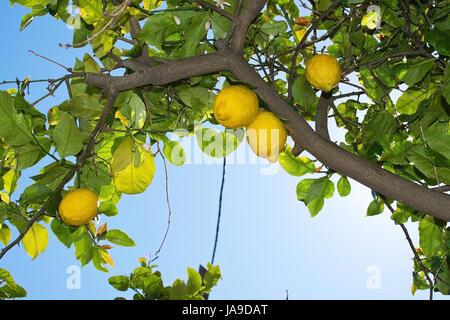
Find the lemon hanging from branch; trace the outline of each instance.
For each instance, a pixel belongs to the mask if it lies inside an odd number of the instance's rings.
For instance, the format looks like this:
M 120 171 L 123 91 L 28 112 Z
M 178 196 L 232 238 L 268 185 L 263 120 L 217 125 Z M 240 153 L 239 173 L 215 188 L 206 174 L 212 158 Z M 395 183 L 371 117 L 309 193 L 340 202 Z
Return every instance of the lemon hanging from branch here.
M 228 128 L 234 129 L 247 126 L 249 124 L 257 117 L 259 107 L 258 98 L 254 92 L 246 87 L 241 85 L 233 85 L 221 90 L 214 100 L 213 107 L 214 116 L 219 123 Z
M 65 197 L 62 200 L 59 205 L 58 211 L 61 218 L 65 224 L 73 226 L 79 226 L 87 224 L 90 221 L 97 215 L 98 207 L 98 198 L 96 194 L 90 190 L 83 188 L 78 188 L 80 189 L 75 189 L 67 193 Z
M 136 194 L 144 192 L 151 183 L 155 172 L 155 160 L 151 150 L 144 147 L 144 144 L 136 142 L 131 136 L 127 136 L 120 144 L 114 152 L 111 164 L 111 169 L 113 177 L 113 181 L 116 189 L 121 192 L 128 194 Z
M 326 92 L 330 91 L 339 83 L 341 76 L 341 69 L 339 64 L 335 57 L 327 54 L 318 54 L 309 59 L 306 65 L 306 78 L 311 85 L 318 90 L 322 90 Z
M 259 156 L 267 159 L 273 163 L 278 160 L 280 151 L 283 149 L 286 143 L 287 135 L 287 131 L 280 119 L 270 112 L 269 111 L 261 110 L 255 120 L 251 124 L 247 126 L 247 140 L 251 149 Z

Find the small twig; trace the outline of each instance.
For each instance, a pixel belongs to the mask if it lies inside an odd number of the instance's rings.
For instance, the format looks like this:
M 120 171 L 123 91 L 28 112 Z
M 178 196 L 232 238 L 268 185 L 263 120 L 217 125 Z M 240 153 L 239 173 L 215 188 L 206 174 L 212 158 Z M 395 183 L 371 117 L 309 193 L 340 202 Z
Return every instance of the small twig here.
M 450 185 L 440 185 L 442 186 L 433 187 L 429 189 L 434 190 L 440 192 L 445 192 L 450 191 Z
M 53 60 L 41 55 L 37 53 L 32 50 L 27 50 L 31 53 L 41 58 L 46 60 L 59 66 L 63 68 L 67 71 L 71 73 L 72 73 L 73 70 L 72 69 L 65 66 Z
M 162 248 L 164 244 L 168 234 L 170 228 L 172 211 L 171 210 L 169 195 L 168 184 L 168 175 L 166 159 L 161 151 L 159 144 L 159 141 L 156 142 L 159 154 L 163 160 L 165 175 L 165 183 L 166 200 L 168 208 L 168 218 L 167 227 L 163 238 L 159 248 L 158 249 L 155 253 L 155 256 L 159 256 L 158 255 Z
M 351 125 L 357 127 L 355 128 L 360 128 L 361 126 L 361 124 L 353 121 L 343 116 L 338 110 L 334 103 L 333 102 L 330 104 L 334 112 L 334 114 L 338 116 L 342 121 L 347 123 Z
M 235 19 L 234 15 L 231 14 L 227 12 L 219 7 L 215 5 L 202 0 L 196 0 L 196 2 L 197 4 L 202 6 L 203 7 L 211 10 L 216 12 L 232 21 Z
M 404 225 L 405 224 L 399 224 L 403 231 L 411 249 L 412 250 L 416 260 L 424 273 L 428 283 L 430 287 L 429 298 L 431 301 L 433 298 L 433 283 L 431 279 L 428 274 L 428 270 L 423 264 L 412 241 L 407 229 Z M 393 215 L 395 210 L 393 208 L 387 200 L 385 196 L 381 195 L 380 196 L 381 198 L 385 204 L 391 212 Z

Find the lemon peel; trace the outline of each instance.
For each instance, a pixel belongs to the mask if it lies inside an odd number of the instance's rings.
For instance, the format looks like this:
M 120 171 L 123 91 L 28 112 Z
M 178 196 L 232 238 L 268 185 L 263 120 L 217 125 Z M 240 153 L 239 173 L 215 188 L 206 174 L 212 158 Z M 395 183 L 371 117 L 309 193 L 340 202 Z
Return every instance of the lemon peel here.
M 73 226 L 79 226 L 87 224 L 90 221 L 97 215 L 98 207 L 98 198 L 96 194 L 90 190 L 85 188 L 80 188 L 69 191 L 62 200 L 59 205 L 58 211 L 61 218 L 65 224 Z
M 258 114 L 257 118 L 249 125 L 247 127 L 247 140 L 250 147 L 258 156 L 268 159 L 269 161 L 273 163 L 277 161 L 281 150 L 283 149 L 286 143 L 287 135 L 287 131 L 280 119 L 270 112 L 269 111 L 261 110 Z
M 216 97 L 213 103 L 213 110 L 215 118 L 219 123 L 228 128 L 234 129 L 247 126 L 249 124 L 257 117 L 259 108 L 258 99 L 254 92 L 246 87 L 241 85 L 233 85 L 223 89 L 222 89 Z
M 311 85 L 318 90 L 322 90 L 326 92 L 330 91 L 339 83 L 341 76 L 341 70 L 340 66 L 335 57 L 327 54 L 318 54 L 309 59 L 306 65 L 306 78 Z

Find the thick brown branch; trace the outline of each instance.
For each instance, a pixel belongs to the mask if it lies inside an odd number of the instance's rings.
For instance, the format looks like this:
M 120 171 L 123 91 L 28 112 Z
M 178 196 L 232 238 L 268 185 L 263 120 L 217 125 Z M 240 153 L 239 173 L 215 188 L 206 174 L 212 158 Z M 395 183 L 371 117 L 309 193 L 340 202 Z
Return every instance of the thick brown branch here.
M 144 70 L 140 70 L 132 74 L 124 76 L 114 77 L 102 74 L 90 73 L 86 74 L 86 83 L 90 85 L 108 90 L 124 91 L 148 85 L 162 85 L 166 84 L 193 76 L 198 76 L 228 69 L 228 57 L 219 52 L 208 55 L 197 56 L 176 60 L 156 66 L 150 67 Z
M 232 59 L 231 70 L 237 78 L 256 87 L 255 91 L 268 105 L 275 114 L 290 121 L 286 126 L 294 136 L 294 140 L 325 165 L 330 168 L 359 182 L 380 193 L 404 203 L 420 211 L 450 222 L 450 196 L 430 190 L 381 168 L 374 164 L 356 155 L 350 153 L 318 135 L 308 124 L 289 104 L 276 93 L 242 57 L 236 56 Z
M 246 37 L 248 28 L 251 23 L 259 14 L 264 7 L 266 2 L 265 0 L 252 0 L 247 2 L 245 6 L 241 11 L 239 18 L 234 21 L 234 33 L 232 45 L 232 50 L 237 53 L 242 51 L 245 45 Z
M 331 94 L 324 92 L 322 92 L 321 96 L 318 102 L 316 107 L 315 130 L 317 134 L 328 140 L 330 140 L 328 129 L 328 112 L 330 104 L 333 103 Z

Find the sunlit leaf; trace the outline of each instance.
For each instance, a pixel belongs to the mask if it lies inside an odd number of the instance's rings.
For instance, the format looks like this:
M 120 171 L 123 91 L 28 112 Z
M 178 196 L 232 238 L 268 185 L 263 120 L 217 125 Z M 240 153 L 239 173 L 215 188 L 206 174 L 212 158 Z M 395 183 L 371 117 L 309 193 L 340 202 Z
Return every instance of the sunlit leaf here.
M 24 236 L 22 240 L 22 243 L 27 253 L 34 259 L 37 257 L 39 253 L 43 253 L 47 247 L 48 239 L 48 232 L 46 228 L 38 223 L 34 223 Z

